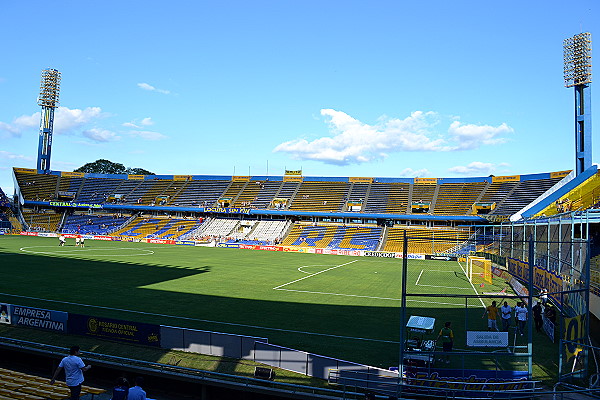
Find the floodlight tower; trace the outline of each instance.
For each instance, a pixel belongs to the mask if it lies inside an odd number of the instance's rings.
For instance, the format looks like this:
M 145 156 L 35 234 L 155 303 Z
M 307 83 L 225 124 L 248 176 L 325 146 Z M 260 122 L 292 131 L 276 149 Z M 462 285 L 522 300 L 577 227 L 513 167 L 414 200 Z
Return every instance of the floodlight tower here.
M 565 39 L 563 43 L 564 57 L 564 75 L 565 87 L 574 87 L 575 99 L 575 139 L 576 173 L 578 175 L 592 165 L 592 141 L 591 118 L 591 89 L 590 85 L 592 81 L 591 70 L 591 34 L 587 32 L 575 35 L 571 38 Z
M 37 169 L 43 171 L 50 171 L 50 163 L 52 140 L 54 117 L 54 111 L 59 103 L 59 98 L 61 74 L 57 69 L 47 69 L 42 71 L 41 79 L 40 92 L 37 104 L 42 107 L 41 116 L 37 164 Z

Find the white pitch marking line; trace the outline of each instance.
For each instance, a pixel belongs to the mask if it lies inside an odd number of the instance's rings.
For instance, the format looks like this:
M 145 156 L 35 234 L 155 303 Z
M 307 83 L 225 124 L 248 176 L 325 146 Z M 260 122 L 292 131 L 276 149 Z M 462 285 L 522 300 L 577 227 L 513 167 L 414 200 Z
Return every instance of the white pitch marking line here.
M 440 286 L 423 284 L 419 284 L 416 286 L 421 286 L 437 288 L 454 289 L 467 290 L 471 290 L 470 288 L 460 287 L 454 287 Z
M 325 292 L 311 291 L 288 289 L 278 289 L 276 290 L 295 292 L 315 294 L 328 295 L 337 296 L 352 297 L 373 299 L 384 300 L 399 301 L 402 300 L 398 298 L 378 297 L 374 296 L 358 295 L 338 293 L 331 293 Z M 436 304 L 456 306 L 462 306 L 463 304 L 450 303 L 433 301 L 419 300 L 407 299 L 408 302 L 412 302 L 432 304 Z
M 470 280 L 469 282 L 475 293 L 475 294 L 479 295 L 479 294 L 474 286 Z M 458 263 L 462 270 L 465 275 L 466 277 L 467 275 L 467 274 L 462 265 L 459 261 Z M 486 308 L 485 304 L 481 298 L 482 297 L 478 297 L 481 303 L 482 307 Z
M 419 280 L 420 280 L 422 275 L 424 271 L 423 269 L 422 269 L 415 284 L 415 285 L 419 285 Z
M 467 290 L 471 290 L 469 288 L 459 287 L 454 287 L 440 286 L 423 284 L 419 284 L 419 282 L 424 271 L 423 269 L 422 269 L 415 284 L 415 286 L 420 286 L 436 288 L 455 289 Z M 432 272 L 455 272 L 453 271 L 429 271 Z
M 449 270 L 427 270 L 430 272 L 444 272 L 453 273 L 457 271 Z
M 309 272 L 307 272 L 303 271 L 303 268 L 308 267 L 325 267 L 328 265 L 303 265 L 305 266 L 298 267 L 297 270 L 302 273 L 308 274 L 312 274 Z
M 272 289 L 277 290 L 280 288 L 294 283 L 317 275 L 328 271 L 334 269 L 353 263 L 359 260 L 353 260 L 353 261 L 332 267 L 316 273 L 311 274 L 293 281 L 280 285 Z
M 284 291 L 297 292 L 315 294 L 329 295 L 340 296 L 353 297 L 364 298 L 375 299 L 388 300 L 399 301 L 402 299 L 395 298 L 381 297 L 361 295 L 346 294 L 338 293 L 334 293 L 314 291 L 297 290 L 291 289 L 275 289 L 278 290 Z

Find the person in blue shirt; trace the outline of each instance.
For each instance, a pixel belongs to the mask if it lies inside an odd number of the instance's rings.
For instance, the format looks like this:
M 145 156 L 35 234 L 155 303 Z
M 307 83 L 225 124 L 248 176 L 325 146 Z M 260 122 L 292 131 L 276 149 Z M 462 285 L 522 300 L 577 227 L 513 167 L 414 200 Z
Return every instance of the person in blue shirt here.
M 129 387 L 128 381 L 123 377 L 121 377 L 117 379 L 115 387 L 113 388 L 113 392 L 111 400 L 126 400 L 128 399 Z
M 142 377 L 136 377 L 135 382 L 135 386 L 130 388 L 127 400 L 150 400 L 146 398 L 146 393 L 142 388 L 144 381 Z

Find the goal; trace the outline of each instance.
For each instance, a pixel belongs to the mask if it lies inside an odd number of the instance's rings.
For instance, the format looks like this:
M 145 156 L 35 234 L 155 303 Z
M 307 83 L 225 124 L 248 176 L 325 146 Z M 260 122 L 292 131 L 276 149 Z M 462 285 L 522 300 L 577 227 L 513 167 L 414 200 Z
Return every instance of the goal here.
M 493 277 L 492 272 L 491 260 L 487 259 L 483 257 L 469 256 L 467 259 L 467 274 L 469 281 L 473 284 L 486 284 L 484 283 L 492 284 Z

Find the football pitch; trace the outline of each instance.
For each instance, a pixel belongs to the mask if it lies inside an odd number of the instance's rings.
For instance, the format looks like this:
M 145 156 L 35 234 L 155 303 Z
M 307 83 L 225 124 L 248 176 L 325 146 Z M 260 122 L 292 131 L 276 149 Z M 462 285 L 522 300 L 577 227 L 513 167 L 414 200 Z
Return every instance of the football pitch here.
M 270 343 L 324 355 L 386 368 L 398 364 L 400 331 L 402 260 L 398 259 L 323 255 L 122 242 L 86 241 L 86 248 L 77 248 L 71 238 L 64 247 L 58 247 L 58 239 L 12 236 L 0 236 L 0 302 L 127 320 L 265 337 Z M 471 284 L 465 275 L 463 262 L 432 260 L 408 260 L 408 293 L 472 295 L 484 290 Z M 457 343 L 464 343 L 463 325 L 466 318 L 477 330 L 485 330 L 485 321 L 481 317 L 486 301 L 479 298 L 441 297 L 408 297 L 406 316 L 417 315 L 437 318 L 436 330 L 440 329 L 445 321 L 453 321 Z M 498 291 L 501 285 L 484 289 Z

